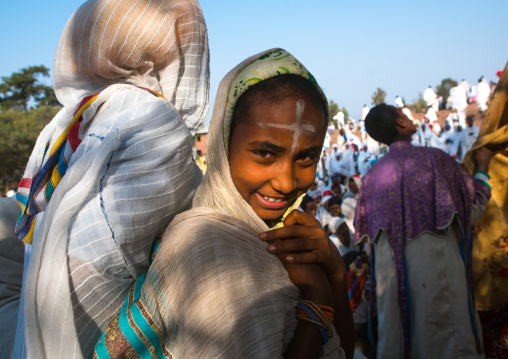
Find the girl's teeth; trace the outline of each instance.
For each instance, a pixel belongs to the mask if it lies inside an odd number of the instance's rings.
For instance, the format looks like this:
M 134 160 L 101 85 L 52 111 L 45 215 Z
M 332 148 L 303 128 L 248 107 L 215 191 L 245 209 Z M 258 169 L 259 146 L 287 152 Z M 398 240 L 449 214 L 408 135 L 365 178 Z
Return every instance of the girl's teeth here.
M 282 201 L 282 199 L 280 198 L 275 198 L 264 196 L 263 197 L 264 199 L 270 202 L 275 202 L 277 203 Z

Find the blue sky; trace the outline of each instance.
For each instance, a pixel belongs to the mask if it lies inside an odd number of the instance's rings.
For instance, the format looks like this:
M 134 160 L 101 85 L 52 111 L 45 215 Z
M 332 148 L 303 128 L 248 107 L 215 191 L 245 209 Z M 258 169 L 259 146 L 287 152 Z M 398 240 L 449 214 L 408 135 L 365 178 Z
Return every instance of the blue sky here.
M 464 78 L 474 85 L 482 74 L 490 80 L 496 80 L 495 72 L 504 68 L 508 59 L 508 23 L 505 19 L 508 9 L 508 0 L 442 0 L 438 1 L 354 0 L 315 0 L 311 2 L 298 0 L 258 0 L 254 1 L 230 0 L 202 0 L 201 4 L 208 28 L 211 58 L 210 102 L 212 106 L 219 82 L 227 72 L 246 57 L 272 47 L 281 47 L 293 53 L 315 76 L 329 98 L 347 108 L 353 118 L 358 118 L 364 103 L 370 105 L 372 94 L 378 86 L 387 92 L 386 102 L 393 103 L 397 94 L 410 103 L 429 85 L 435 87 L 443 78 L 451 77 L 459 81 Z M 0 6 L 3 17 L 0 27 L 2 50 L 0 58 L 0 76 L 6 76 L 27 66 L 42 64 L 50 68 L 60 35 L 69 16 L 84 1 L 76 0 L 54 0 L 44 2 L 30 0 L 22 2 L 3 1 Z

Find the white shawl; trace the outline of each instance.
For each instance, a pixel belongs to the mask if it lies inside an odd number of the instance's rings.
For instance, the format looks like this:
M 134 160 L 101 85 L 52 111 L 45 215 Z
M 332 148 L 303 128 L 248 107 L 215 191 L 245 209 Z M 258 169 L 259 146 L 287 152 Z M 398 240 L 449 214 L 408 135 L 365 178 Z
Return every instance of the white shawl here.
M 125 294 L 134 280 L 147 269 L 151 245 L 156 235 L 161 233 L 176 214 L 190 207 L 193 193 L 201 177 L 192 160 L 192 134 L 204 122 L 208 109 L 209 71 L 208 43 L 205 23 L 197 0 L 182 1 L 172 0 L 133 1 L 129 0 L 91 0 L 82 5 L 71 17 L 62 35 L 54 61 L 54 83 L 56 95 L 64 107 L 40 135 L 28 166 L 42 166 L 45 143 L 53 143 L 70 121 L 73 113 L 83 97 L 102 91 L 96 101 L 84 112 L 79 134 L 82 142 L 72 157 L 67 172 L 55 191 L 46 210 L 38 216 L 31 260 L 25 274 L 24 305 L 27 356 L 31 358 L 78 358 L 90 352 L 104 327 L 119 313 Z M 145 87 L 160 93 L 167 99 L 158 97 L 133 85 Z
M 225 145 L 229 136 L 229 125 L 231 102 L 228 95 L 238 76 L 248 65 L 270 53 L 276 53 L 284 50 L 272 49 L 249 58 L 228 73 L 219 86 L 207 142 L 208 169 L 193 201 L 193 209 L 177 216 L 165 233 L 154 262 L 150 267 L 141 292 L 141 301 L 159 328 L 163 328 L 165 346 L 175 358 L 281 358 L 293 336 L 297 323 L 295 307 L 300 298 L 300 291 L 290 280 L 288 274 L 277 257 L 266 250 L 267 244 L 257 237 L 260 232 L 268 230 L 268 226 L 239 194 L 232 181 Z M 325 358 L 344 358 L 337 333 L 325 346 Z

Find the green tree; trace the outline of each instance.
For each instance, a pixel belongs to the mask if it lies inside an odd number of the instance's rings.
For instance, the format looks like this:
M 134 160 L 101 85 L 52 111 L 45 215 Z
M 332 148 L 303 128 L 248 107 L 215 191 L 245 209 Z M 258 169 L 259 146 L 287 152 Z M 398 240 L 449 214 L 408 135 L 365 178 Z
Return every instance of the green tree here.
M 332 121 L 334 116 L 339 112 L 339 108 L 340 109 L 338 104 L 332 100 L 330 100 L 329 103 L 329 121 Z
M 42 130 L 51 120 L 59 110 L 59 108 L 50 106 L 39 106 L 39 107 L 31 109 L 26 112 L 12 109 L 5 111 L 0 111 L 0 152 L 3 156 L 0 156 L 0 182 L 3 187 L 7 187 L 10 183 L 17 183 L 21 179 L 28 160 L 39 134 Z
M 345 107 L 342 107 L 341 111 L 344 113 L 344 120 L 346 124 L 349 120 L 349 113 Z
M 386 94 L 386 92 L 380 88 L 378 87 L 374 93 L 372 95 L 372 105 L 375 106 L 385 102 Z
M 39 102 L 38 106 L 54 106 L 61 107 L 61 106 L 52 87 L 46 87 L 44 90 L 44 94 L 40 101 Z
M 338 104 L 332 100 L 330 100 L 329 103 L 329 112 L 328 121 L 329 125 L 331 122 L 337 130 L 338 127 L 338 121 L 332 118 L 339 112 L 340 109 Z
M 449 96 L 450 90 L 454 85 L 457 82 L 451 78 L 446 78 L 442 80 L 440 85 L 437 85 L 436 89 L 438 90 L 435 92 L 443 97 L 443 102 L 444 100 L 445 104 Z
M 414 103 L 408 106 L 411 110 L 416 112 L 420 112 L 424 111 L 427 107 L 427 104 L 423 97 L 422 93 L 420 92 L 417 98 L 417 99 L 414 100 Z
M 347 122 L 349 118 L 349 114 L 345 107 L 340 108 L 340 107 L 337 103 L 330 99 L 329 104 L 329 123 L 332 123 L 337 130 L 339 127 L 338 121 L 332 118 L 337 115 L 340 110 L 344 113 L 344 121 Z
M 2 83 L 0 83 L 0 107 L 2 110 L 13 109 L 17 110 L 28 111 L 30 103 L 34 103 L 35 107 L 39 105 L 51 105 L 49 106 L 59 105 L 53 90 L 50 86 L 45 85 L 40 81 L 41 77 L 49 77 L 49 69 L 42 65 L 38 66 L 32 66 L 23 69 L 19 72 L 15 72 L 9 77 L 2 77 Z

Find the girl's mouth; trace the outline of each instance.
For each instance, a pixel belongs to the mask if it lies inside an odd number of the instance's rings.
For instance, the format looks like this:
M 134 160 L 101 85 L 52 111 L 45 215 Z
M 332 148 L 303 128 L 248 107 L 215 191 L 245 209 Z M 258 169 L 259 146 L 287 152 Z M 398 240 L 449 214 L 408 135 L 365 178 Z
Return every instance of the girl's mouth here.
M 284 209 L 287 205 L 289 200 L 285 197 L 274 197 L 262 195 L 261 194 L 256 192 L 256 193 L 258 200 L 262 207 L 264 207 L 268 209 L 277 210 Z

